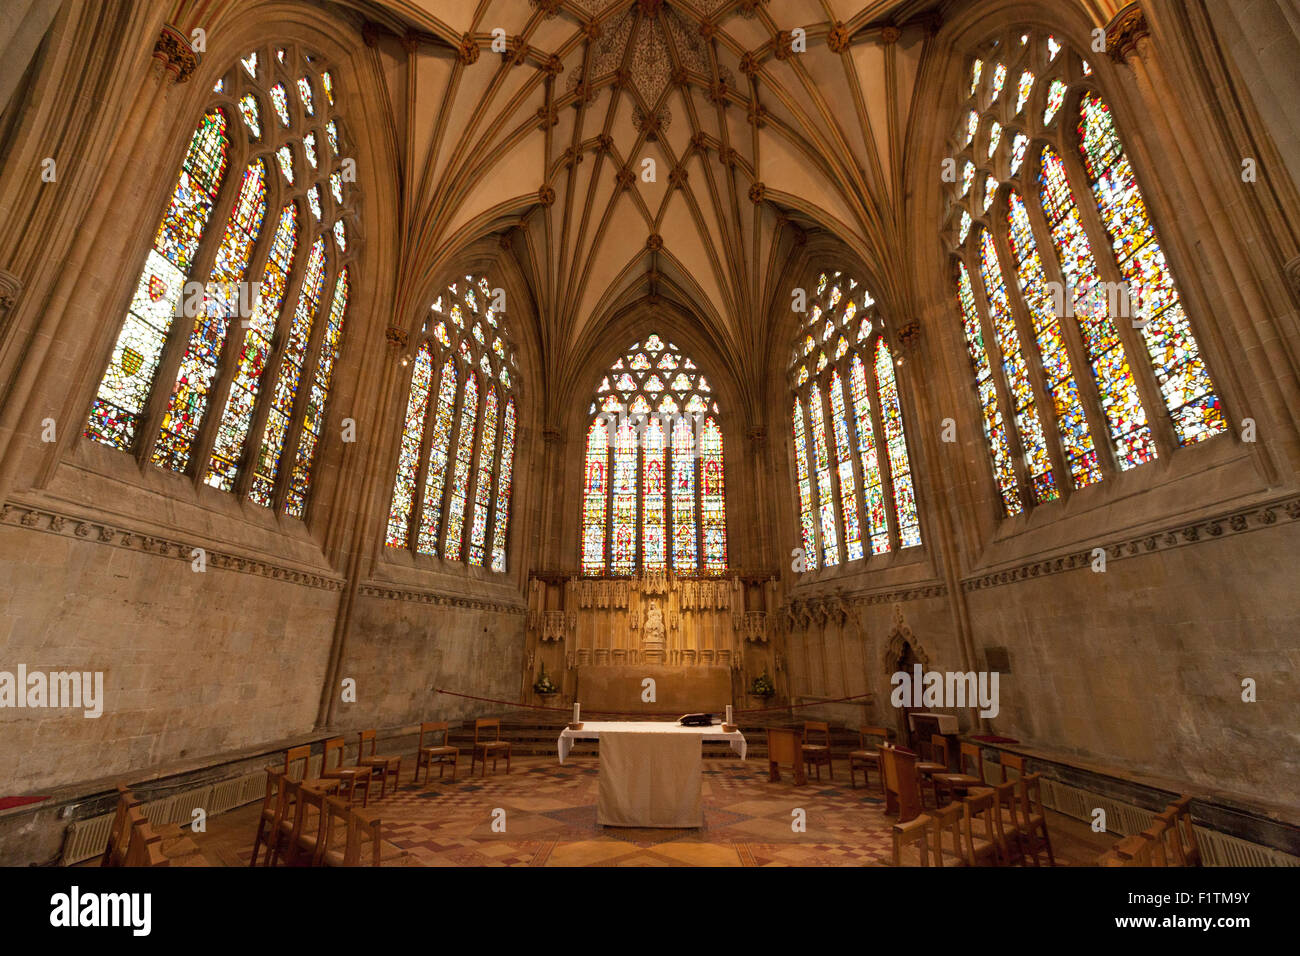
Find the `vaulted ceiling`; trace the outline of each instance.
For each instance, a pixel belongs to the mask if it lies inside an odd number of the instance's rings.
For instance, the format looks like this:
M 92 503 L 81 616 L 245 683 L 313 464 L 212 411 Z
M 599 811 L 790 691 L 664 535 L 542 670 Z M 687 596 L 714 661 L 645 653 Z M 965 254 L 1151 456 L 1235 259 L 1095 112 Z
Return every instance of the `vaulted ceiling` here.
M 588 391 L 591 362 L 627 344 L 601 338 L 611 321 L 636 302 L 673 304 L 698 319 L 698 332 L 720 358 L 751 412 L 768 354 L 789 344 L 772 340 L 768 318 L 792 245 L 807 231 L 823 230 L 837 237 L 863 264 L 877 300 L 900 302 L 905 242 L 902 214 L 909 150 L 918 118 L 912 95 L 927 46 L 947 9 L 967 4 L 960 0 L 328 0 L 327 5 L 361 24 L 388 99 L 366 111 L 370 134 L 385 136 L 399 161 L 400 257 L 395 314 L 415 315 L 433 274 L 445 273 L 471 243 L 495 235 L 515 253 L 535 297 L 547 403 Z M 1073 0 L 1101 23 L 1117 0 Z

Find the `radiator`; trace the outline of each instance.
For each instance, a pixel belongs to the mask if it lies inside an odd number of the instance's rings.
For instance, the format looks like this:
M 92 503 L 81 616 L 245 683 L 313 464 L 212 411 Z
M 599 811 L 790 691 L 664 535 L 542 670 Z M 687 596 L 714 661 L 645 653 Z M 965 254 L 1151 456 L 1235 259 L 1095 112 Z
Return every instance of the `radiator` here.
M 107 842 L 116 811 L 105 814 L 73 822 L 68 828 L 63 849 L 62 862 L 65 866 L 103 855 L 107 847 Z

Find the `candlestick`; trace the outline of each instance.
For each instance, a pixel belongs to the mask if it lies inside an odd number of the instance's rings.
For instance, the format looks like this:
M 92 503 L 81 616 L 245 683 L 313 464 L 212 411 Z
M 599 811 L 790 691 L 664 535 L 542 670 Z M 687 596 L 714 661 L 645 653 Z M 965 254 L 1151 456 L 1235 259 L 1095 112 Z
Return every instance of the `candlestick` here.
M 733 723 L 733 712 L 732 705 L 728 704 L 726 707 L 726 713 L 725 722 L 729 725 Z
M 573 707 L 573 723 L 576 724 L 580 722 L 580 703 L 575 700 Z

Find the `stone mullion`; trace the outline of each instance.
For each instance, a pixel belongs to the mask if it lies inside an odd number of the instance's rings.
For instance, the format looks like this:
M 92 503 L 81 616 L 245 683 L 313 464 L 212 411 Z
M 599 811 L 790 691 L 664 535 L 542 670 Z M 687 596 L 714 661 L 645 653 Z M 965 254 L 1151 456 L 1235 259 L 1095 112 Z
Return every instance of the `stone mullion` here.
M 604 567 L 604 573 L 607 577 L 613 573 L 614 519 L 614 473 L 618 435 L 617 417 L 606 432 L 608 436 L 605 444 L 606 454 L 606 504 L 605 535 L 606 541 Z
M 1129 363 L 1153 440 L 1161 457 L 1167 456 L 1179 446 L 1168 411 L 1151 363 L 1150 355 L 1140 331 L 1134 327 L 1131 317 L 1111 316 Z M 1108 233 L 1100 218 L 1086 172 L 1075 145 L 1065 130 L 1074 128 L 1062 119 L 1058 149 L 1066 168 L 1070 188 L 1097 265 L 1099 280 L 1128 287 L 1114 255 Z M 1071 114 L 1072 121 L 1078 116 L 1077 103 Z
M 813 545 L 818 568 L 825 568 L 824 546 L 820 516 L 820 492 L 816 476 L 815 441 L 812 432 L 810 398 L 811 388 L 804 395 L 800 405 L 803 421 L 804 447 L 805 460 L 808 464 L 808 475 L 810 498 L 810 509 L 813 525 Z M 802 522 L 802 501 L 799 497 L 800 515 L 800 522 Z M 798 480 L 797 459 L 795 465 L 796 481 Z
M 884 427 L 881 394 L 875 371 L 874 353 L 876 344 L 882 339 L 880 334 L 869 340 L 870 348 L 867 353 L 872 359 L 863 363 L 871 409 L 872 425 L 876 438 L 877 461 L 881 476 L 882 495 L 884 499 L 887 527 L 893 553 L 901 551 L 901 538 L 896 511 L 892 470 L 893 465 L 888 446 L 888 437 Z
M 173 320 L 162 352 L 149 397 L 140 417 L 140 428 L 136 438 L 136 457 L 141 465 L 150 463 L 158 439 L 162 420 L 175 384 L 182 358 L 199 317 L 185 315 L 186 287 L 192 282 L 198 282 L 205 291 L 220 246 L 240 192 L 243 176 L 250 162 L 255 158 L 239 138 L 229 133 L 231 152 L 240 155 L 230 157 L 226 172 L 207 224 L 182 288 L 182 292 L 176 307 L 181 312 Z M 201 293 L 199 309 L 203 308 L 205 295 Z
M 837 550 L 840 566 L 848 563 L 846 531 L 843 519 L 843 491 L 840 486 L 838 470 L 838 458 L 834 438 L 834 422 L 830 399 L 830 389 L 831 377 L 827 376 L 819 389 L 827 450 L 832 492 L 832 509 L 836 526 L 838 530 Z
M 483 566 L 490 571 L 492 563 L 492 554 L 495 525 L 497 518 L 497 503 L 500 491 L 501 471 L 504 466 L 505 446 L 505 425 L 506 409 L 509 397 L 503 389 L 498 392 L 498 418 L 493 453 L 489 469 L 489 493 L 485 517 L 483 555 Z
M 985 352 L 998 401 L 1014 472 L 1021 491 L 1023 510 L 1027 510 L 1037 503 L 1025 460 L 1025 454 L 1014 402 L 1005 378 L 1001 347 L 993 331 L 991 316 L 982 278 L 972 253 L 965 256 L 977 313 L 980 323 Z M 1002 499 L 1002 492 L 997 480 L 996 463 L 990 446 L 988 453 L 998 497 Z M 981 423 L 984 415 L 981 403 Z M 978 386 L 975 394 L 979 402 Z M 990 444 L 987 435 L 984 444 Z M 1005 514 L 1005 501 L 1003 501 L 1003 514 Z
M 1020 288 L 1014 256 L 1010 249 L 1007 226 L 1004 221 L 989 227 L 994 243 L 1008 296 L 1008 302 L 1021 344 L 1021 349 L 1030 378 L 1047 444 L 1047 448 L 1053 471 L 1061 478 L 1055 484 L 1063 501 L 1074 491 L 1074 483 L 1065 452 L 1063 435 L 1052 394 L 1048 385 L 1037 334 Z M 994 202 L 995 209 L 1002 204 Z
M 439 508 L 438 520 L 435 530 L 432 555 L 443 557 L 450 510 L 451 486 L 454 480 L 456 457 L 462 431 L 465 426 L 465 385 L 468 381 L 469 375 L 474 373 L 469 369 L 463 381 L 457 373 L 457 385 L 453 408 L 453 426 L 449 433 L 443 486 Z
M 1101 398 L 1096 376 L 1077 318 L 1064 315 L 1056 317 L 1067 350 L 1103 477 L 1111 476 L 1118 473 L 1119 467 L 1109 424 Z M 1067 284 L 1046 218 L 1037 196 L 1021 193 L 1047 281 L 1057 283 L 1062 292 L 1062 305 L 1066 303 Z

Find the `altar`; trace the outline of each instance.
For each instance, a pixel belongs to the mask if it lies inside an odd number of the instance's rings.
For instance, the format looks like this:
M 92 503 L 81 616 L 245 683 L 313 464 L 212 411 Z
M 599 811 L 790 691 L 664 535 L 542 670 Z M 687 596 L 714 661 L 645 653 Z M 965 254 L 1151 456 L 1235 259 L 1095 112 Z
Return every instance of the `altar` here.
M 599 740 L 600 757 L 597 820 L 598 825 L 668 828 L 702 827 L 701 782 L 702 742 L 727 742 L 743 760 L 747 752 L 747 742 L 739 730 L 724 732 L 720 726 L 685 727 L 673 722 L 635 721 L 586 721 L 580 730 L 565 729 L 557 741 L 559 760 L 562 765 L 576 740 Z

